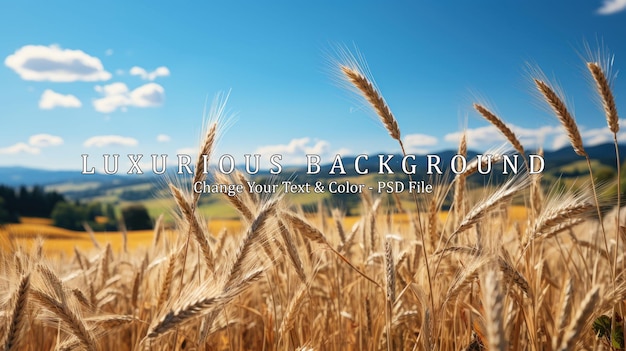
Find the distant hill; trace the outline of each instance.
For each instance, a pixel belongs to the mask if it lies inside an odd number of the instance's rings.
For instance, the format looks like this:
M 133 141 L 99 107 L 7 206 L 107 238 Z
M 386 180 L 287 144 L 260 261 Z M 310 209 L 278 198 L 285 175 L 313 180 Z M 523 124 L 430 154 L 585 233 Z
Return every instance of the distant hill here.
M 0 184 L 16 187 L 23 185 L 27 186 L 40 185 L 49 185 L 72 182 L 80 183 L 87 182 L 106 182 L 123 181 L 124 176 L 95 174 L 89 176 L 83 175 L 78 171 L 68 171 L 64 170 L 60 171 L 39 169 L 23 167 L 0 167 Z
M 568 146 L 554 151 L 546 152 L 544 156 L 546 163 L 546 169 L 562 166 L 585 159 L 580 156 L 576 155 L 572 147 Z M 588 153 L 590 158 L 604 165 L 614 167 L 616 166 L 615 151 L 615 147 L 613 143 L 603 144 L 589 147 L 585 147 L 585 151 Z M 626 157 L 626 145 L 619 145 L 619 151 L 622 158 Z

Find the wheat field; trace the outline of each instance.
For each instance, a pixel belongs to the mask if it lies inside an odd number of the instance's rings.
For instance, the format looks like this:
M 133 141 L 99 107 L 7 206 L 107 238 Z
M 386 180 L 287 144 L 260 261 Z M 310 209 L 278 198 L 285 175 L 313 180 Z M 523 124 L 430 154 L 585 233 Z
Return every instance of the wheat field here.
M 3 237 L 0 255 L 0 347 L 5 350 L 486 350 L 624 350 L 624 323 L 626 284 L 624 278 L 624 221 L 620 221 L 619 196 L 610 200 L 613 211 L 600 212 L 608 200 L 599 198 L 591 167 L 583 190 L 557 190 L 542 186 L 540 174 L 521 173 L 495 188 L 486 188 L 481 197 L 468 196 L 466 181 L 472 171 L 436 180 L 437 192 L 413 197 L 414 209 L 403 208 L 399 200 L 393 209 L 382 206 L 386 198 L 363 194 L 361 216 L 348 222 L 340 210 L 322 207 L 311 217 L 279 196 L 260 197 L 246 192 L 226 198 L 241 216 L 241 232 L 215 232 L 195 210 L 201 195 L 174 183 L 168 185 L 177 206 L 177 226 L 174 234 L 164 235 L 164 225 L 158 220 L 147 245 L 130 247 L 97 242 L 64 255 L 47 254 L 45 240 L 30 246 Z M 354 60 L 338 64 L 340 73 L 370 105 L 405 154 L 399 124 L 380 92 Z M 561 122 L 576 153 L 590 164 L 576 123 L 557 88 L 539 74 L 534 79 L 537 91 Z M 605 110 L 608 127 L 613 134 L 617 151 L 618 116 L 605 67 L 592 61 L 587 66 Z M 524 154 L 524 148 L 507 124 L 482 104 L 474 104 L 476 111 L 500 130 L 517 153 Z M 211 155 L 219 128 L 218 121 L 208 126 L 196 169 L 202 169 L 202 155 Z M 242 183 L 244 174 L 214 175 L 218 182 Z M 524 217 L 512 214 L 512 199 L 525 203 Z M 454 199 L 448 216 L 440 216 L 445 198 Z M 192 184 L 207 177 L 200 170 L 193 175 Z M 467 153 L 466 138 L 461 139 L 459 154 Z M 401 213 L 407 221 L 398 221 L 394 213 Z

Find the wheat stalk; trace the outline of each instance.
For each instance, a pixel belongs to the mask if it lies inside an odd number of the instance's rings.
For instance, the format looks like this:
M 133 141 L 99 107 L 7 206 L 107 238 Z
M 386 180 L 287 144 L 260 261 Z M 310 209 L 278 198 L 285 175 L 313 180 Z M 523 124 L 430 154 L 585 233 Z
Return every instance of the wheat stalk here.
M 386 293 L 386 333 L 387 349 L 391 350 L 392 346 L 392 342 L 391 338 L 392 332 L 393 307 L 396 297 L 396 293 L 395 289 L 396 283 L 396 275 L 392 249 L 390 239 L 386 238 L 384 242 L 386 288 L 387 288 Z
M 543 207 L 543 194 L 541 186 L 542 173 L 536 173 L 531 176 L 532 179 L 530 191 L 530 199 L 531 209 L 533 213 L 533 218 L 537 217 L 541 211 Z M 539 155 L 543 156 L 543 149 L 540 149 L 538 153 Z M 533 162 L 539 162 L 536 158 Z M 539 166 L 536 163 L 535 166 Z
M 386 238 L 384 242 L 385 256 L 385 267 L 387 287 L 387 297 L 388 301 L 392 304 L 394 303 L 396 298 L 395 285 L 396 285 L 395 278 L 396 277 L 395 266 L 393 256 L 393 251 L 391 245 L 390 239 Z
M 617 214 L 616 218 L 615 245 L 615 252 L 613 260 L 613 276 L 617 276 L 617 268 L 620 237 L 618 227 L 621 208 L 621 166 L 617 136 L 619 129 L 619 118 L 611 87 L 607 78 L 601 66 L 596 62 L 588 62 L 587 66 L 596 84 L 596 88 L 601 98 L 608 126 L 613 135 L 617 162 L 616 161 L 617 171 Z M 615 312 L 612 318 L 612 325 L 615 325 Z

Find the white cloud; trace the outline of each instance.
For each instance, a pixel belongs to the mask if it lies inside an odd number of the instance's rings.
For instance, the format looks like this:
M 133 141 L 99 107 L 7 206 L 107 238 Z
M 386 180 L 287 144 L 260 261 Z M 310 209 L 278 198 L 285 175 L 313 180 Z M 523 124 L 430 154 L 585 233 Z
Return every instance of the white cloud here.
M 6 147 L 0 149 L 0 154 L 12 155 L 21 154 L 31 154 L 33 155 L 40 154 L 41 150 L 40 148 L 53 146 L 57 146 L 63 144 L 63 139 L 60 137 L 48 134 L 38 134 L 32 135 L 29 139 L 28 144 L 23 142 L 19 142 L 13 145 Z
M 151 72 L 147 72 L 143 67 L 135 66 L 130 69 L 130 75 L 139 76 L 144 80 L 148 80 L 153 81 L 158 77 L 162 77 L 169 76 L 170 72 L 168 68 L 164 66 L 160 66 L 155 70 Z
M 622 11 L 626 9 L 626 0 L 604 0 L 603 4 L 597 11 L 597 13 L 604 15 L 608 15 L 616 13 Z
M 343 156 L 341 157 L 354 154 L 353 153 L 351 149 L 347 148 L 341 148 L 337 150 L 333 153 Z
M 119 82 L 115 83 L 113 83 L 108 85 L 102 86 L 96 86 L 95 89 L 97 92 L 102 93 L 105 95 L 119 95 L 127 93 L 129 91 L 127 86 L 123 83 Z
M 566 146 L 569 144 L 569 140 L 568 136 L 564 133 L 559 133 L 561 134 L 556 135 L 552 142 L 552 149 L 557 150 Z
M 20 142 L 10 146 L 4 148 L 0 148 L 0 154 L 18 154 L 23 153 L 34 154 L 38 154 L 40 153 L 40 149 L 22 142 Z
M 159 134 L 156 139 L 157 139 L 157 141 L 162 143 L 169 142 L 171 139 L 171 137 L 167 135 L 163 134 Z
M 411 134 L 404 137 L 404 144 L 408 152 L 419 153 L 424 153 L 428 151 L 428 149 L 422 147 L 429 146 L 433 146 L 437 144 L 438 140 L 436 137 L 424 134 Z
M 164 89 L 161 85 L 154 83 L 149 83 L 144 85 L 137 88 L 130 92 L 130 96 L 133 106 L 142 107 L 148 107 L 157 106 L 162 104 L 164 99 Z
M 108 56 L 112 56 L 114 52 L 114 50 L 112 49 L 108 49 L 105 51 L 105 55 Z
M 82 105 L 79 99 L 75 96 L 70 94 L 66 95 L 61 94 L 47 88 L 43 93 L 40 99 L 39 104 L 39 109 L 52 109 L 56 107 L 75 108 L 81 107 Z
M 582 133 L 583 139 L 587 146 L 592 146 L 610 142 L 613 140 L 613 136 L 611 132 L 607 129 L 603 128 L 599 128 L 597 129 L 589 130 Z
M 561 125 L 549 126 L 546 125 L 535 128 L 524 128 L 513 125 L 509 125 L 520 141 L 525 148 L 549 145 L 551 149 L 556 150 L 570 145 L 569 137 Z M 495 126 L 487 126 L 476 128 L 466 130 L 468 146 L 472 148 L 483 148 L 492 147 L 496 144 L 506 142 L 505 138 Z M 613 142 L 613 135 L 606 125 L 598 128 L 587 129 L 583 127 L 579 129 L 583 142 L 584 146 L 593 146 L 605 143 Z M 444 135 L 444 140 L 448 142 L 458 144 L 463 132 L 455 132 Z M 626 142 L 626 132 L 624 133 L 618 133 L 618 142 Z M 620 125 L 626 125 L 626 119 L 620 119 Z
M 613 134 L 609 129 L 605 126 L 600 128 L 586 129 L 581 129 L 580 132 L 582 138 L 585 146 L 593 146 L 613 142 Z M 562 147 L 568 144 L 569 140 L 564 131 L 559 141 L 560 147 Z M 622 142 L 626 141 L 626 133 L 622 132 L 617 134 L 618 142 Z M 620 125 L 626 125 L 626 119 L 620 119 L 619 122 Z
M 320 140 L 312 144 L 311 138 L 306 137 L 293 139 L 287 144 L 282 144 L 263 146 L 256 149 L 255 153 L 264 155 L 281 154 L 285 155 L 300 154 L 319 154 L 328 151 L 329 143 L 323 140 Z
M 164 89 L 161 85 L 154 83 L 148 83 L 130 91 L 124 83 L 117 82 L 109 85 L 95 87 L 96 91 L 104 95 L 103 97 L 93 101 L 93 105 L 97 112 L 109 113 L 119 109 L 125 110 L 127 106 L 142 107 L 154 107 L 162 104 L 165 96 Z
M 106 135 L 104 136 L 95 136 L 90 138 L 85 141 L 83 145 L 86 147 L 97 147 L 114 146 L 112 145 L 121 146 L 134 146 L 138 145 L 138 141 L 136 139 L 129 137 L 125 137 L 117 135 Z
M 65 82 L 84 81 L 103 81 L 111 78 L 111 74 L 105 70 L 99 58 L 91 56 L 80 50 L 61 49 L 59 46 L 26 45 L 19 49 L 13 54 L 8 56 L 4 61 L 5 65 L 15 71 L 23 80 L 42 81 Z
M 36 147 L 46 147 L 62 145 L 64 142 L 61 137 L 48 134 L 38 134 L 32 135 L 29 139 L 29 145 Z
M 345 152 L 350 150 L 343 149 L 333 152 L 331 151 L 330 142 L 323 140 L 313 140 L 308 137 L 292 139 L 288 144 L 280 144 L 263 146 L 256 149 L 255 154 L 261 154 L 263 162 L 264 161 L 268 160 L 271 155 L 278 154 L 282 156 L 281 164 L 286 165 L 303 165 L 306 161 L 306 154 L 310 154 L 319 155 L 322 159 L 322 163 L 331 162 L 335 154 L 345 155 Z M 262 167 L 267 167 L 271 165 L 262 163 Z
M 189 147 L 184 147 L 186 148 L 181 148 L 176 150 L 176 154 L 185 155 L 195 156 L 198 152 L 197 148 Z
M 537 128 L 526 128 L 510 124 L 508 125 L 518 138 L 522 145 L 527 146 L 536 146 L 543 145 L 547 138 L 561 133 L 560 127 L 556 126 L 541 126 Z M 469 147 L 489 147 L 494 146 L 494 143 L 500 143 L 507 140 L 498 129 L 492 125 L 482 127 L 465 129 L 466 139 Z M 444 140 L 453 143 L 459 143 L 462 135 L 463 131 L 451 133 L 444 135 Z
M 464 131 L 460 131 L 446 134 L 443 140 L 454 143 L 459 143 L 464 132 L 466 135 L 466 140 L 469 147 L 474 147 L 486 143 L 505 140 L 501 133 L 498 131 L 496 127 L 490 125 L 486 126 L 477 128 L 469 128 Z

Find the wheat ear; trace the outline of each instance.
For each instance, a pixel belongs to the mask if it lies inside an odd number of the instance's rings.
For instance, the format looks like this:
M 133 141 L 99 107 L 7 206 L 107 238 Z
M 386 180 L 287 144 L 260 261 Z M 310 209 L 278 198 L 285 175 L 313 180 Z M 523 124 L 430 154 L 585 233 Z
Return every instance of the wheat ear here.
M 578 336 L 582 334 L 583 329 L 586 324 L 589 317 L 590 317 L 600 300 L 600 291 L 599 286 L 595 286 L 592 290 L 588 292 L 583 301 L 581 302 L 580 307 L 568 326 L 563 335 L 563 339 L 557 349 L 559 351 L 565 351 L 573 349 L 578 338 Z
M 575 203 L 567 203 L 566 206 L 560 206 L 553 209 L 541 216 L 536 224 L 531 237 L 533 239 L 550 231 L 554 227 L 561 225 L 565 222 L 583 215 L 594 209 L 594 205 L 588 202 L 577 202 Z
M 258 279 L 264 271 L 264 269 L 258 269 L 250 273 L 239 277 L 232 286 L 225 286 L 218 294 L 211 296 L 205 296 L 217 292 L 213 282 L 208 282 L 200 286 L 186 295 L 183 300 L 174 301 L 174 303 L 180 305 L 178 308 L 169 310 L 166 314 L 155 321 L 148 331 L 147 336 L 147 340 L 152 339 L 169 332 L 178 326 L 192 319 L 208 314 L 220 305 L 225 305 L 234 298 L 244 291 L 247 286 Z
M 484 292 L 482 295 L 484 303 L 487 338 L 489 346 L 489 350 L 505 351 L 507 349 L 506 342 L 503 310 L 504 312 L 504 294 L 500 285 L 500 279 L 498 279 L 498 273 L 494 266 L 486 271 L 484 279 Z
M 343 64 L 340 68 L 346 77 L 361 93 L 365 98 L 373 107 L 392 138 L 399 141 L 401 140 L 401 133 L 397 121 L 380 93 L 376 89 L 366 76 L 357 70 L 344 65 Z
M 167 267 L 164 274 L 159 295 L 158 296 L 158 301 L 157 306 L 161 306 L 165 304 L 165 303 L 169 297 L 172 280 L 177 256 L 176 253 L 172 253 L 169 257 Z
M 229 196 L 228 194 L 224 194 L 225 197 L 231 204 L 244 218 L 247 222 L 251 222 L 254 216 L 253 211 L 246 203 L 246 198 L 250 199 L 254 198 L 248 192 L 244 192 L 244 194 L 249 194 L 244 197 L 242 194 L 236 194 L 233 196 Z M 222 184 L 230 183 L 229 179 L 224 175 L 220 173 L 216 173 L 214 176 L 217 183 L 224 183 Z
M 275 201 L 266 202 L 249 226 L 243 239 L 240 244 L 231 267 L 230 267 L 226 285 L 227 287 L 233 284 L 236 280 L 240 278 L 244 271 L 244 263 L 254 248 L 253 243 L 259 240 L 266 240 L 263 236 L 263 232 L 265 224 L 270 216 L 274 213 L 277 202 Z
M 155 222 L 154 228 L 153 247 L 155 250 L 159 243 L 164 229 L 163 218 L 163 214 L 160 214 Z
M 466 181 L 466 176 L 463 171 L 455 176 L 454 195 L 453 201 L 454 207 L 454 225 L 458 225 L 459 219 L 465 215 L 465 206 L 464 202 Z M 467 144 L 466 133 L 464 132 L 459 143 L 458 154 L 465 157 L 467 154 Z M 461 161 L 457 160 L 459 166 Z
M 504 185 L 502 186 L 488 198 L 476 205 L 473 209 L 469 211 L 465 218 L 461 222 L 450 238 L 470 228 L 474 224 L 478 222 L 488 211 L 501 204 L 508 201 L 521 190 L 525 188 L 529 185 L 529 178 L 525 177 L 520 180 L 514 178 L 510 180 Z
M 54 313 L 80 342 L 83 347 L 88 350 L 98 350 L 93 335 L 88 330 L 81 317 L 76 312 L 71 309 L 67 303 L 61 302 L 45 293 L 38 290 L 33 290 L 31 296 L 43 307 Z M 66 300 L 63 297 L 62 300 Z
M 499 130 L 506 138 L 511 144 L 521 155 L 525 155 L 524 149 L 522 145 L 513 131 L 497 116 L 492 112 L 482 105 L 475 103 L 474 102 L 473 106 L 482 116 Z
M 287 253 L 294 268 L 298 276 L 303 284 L 306 284 L 306 276 L 304 266 L 298 253 L 297 247 L 293 238 L 291 234 L 283 222 L 279 220 L 278 222 L 279 232 L 285 243 Z
M 210 126 L 206 136 L 205 137 L 202 144 L 195 167 L 193 180 L 191 184 L 195 184 L 196 182 L 200 182 L 206 179 L 205 167 L 204 166 L 206 157 L 207 161 L 210 157 L 216 137 L 217 131 L 217 122 L 213 122 Z M 194 192 L 193 205 L 195 207 L 201 193 L 199 192 Z
M 295 295 L 291 298 L 283 316 L 281 324 L 279 330 L 279 335 L 284 336 L 295 326 L 297 317 L 299 316 L 298 312 L 306 297 L 308 289 L 306 284 L 302 283 L 299 288 Z
M 197 219 L 193 208 L 186 199 L 181 190 L 172 184 L 168 184 L 178 206 L 189 225 L 194 238 L 201 250 L 206 263 L 210 270 L 214 270 L 214 257 L 208 241 Z
M 396 277 L 395 267 L 393 255 L 393 251 L 391 245 L 390 239 L 388 238 L 384 241 L 385 257 L 385 268 L 386 272 L 387 292 L 387 298 L 389 302 L 393 305 L 395 301 L 396 297 L 395 287 Z
M 572 296 L 574 292 L 574 282 L 571 277 L 568 281 L 566 289 L 562 292 L 560 307 L 561 305 L 561 310 L 559 316 L 557 320 L 557 332 L 553 339 L 553 349 L 556 349 L 558 344 L 561 342 L 565 327 L 569 319 L 571 314 L 571 310 Z
M 567 106 L 559 96 L 548 84 L 541 80 L 535 78 L 534 81 L 536 86 L 555 113 L 566 131 L 571 144 L 574 150 L 579 156 L 586 157 L 587 155 L 584 149 L 581 135 L 574 119 L 567 108 Z
M 10 311 L 12 311 L 9 316 L 8 327 L 6 331 L 6 335 L 2 344 L 5 351 L 16 350 L 20 349 L 20 345 L 24 338 L 22 337 L 27 321 L 27 313 L 26 309 L 28 300 L 28 292 L 30 288 L 30 273 L 21 278 L 20 283 L 12 298 Z
M 167 313 L 148 333 L 148 338 L 155 338 L 169 331 L 176 326 L 179 325 L 192 318 L 204 314 L 215 306 L 221 300 L 216 297 L 205 297 L 192 302 L 175 311 L 173 310 Z
M 299 230 L 302 236 L 312 242 L 316 242 L 325 246 L 357 273 L 383 291 L 385 290 L 380 284 L 357 268 L 344 256 L 339 252 L 333 248 L 326 238 L 326 237 L 321 231 L 311 224 L 305 219 L 293 213 L 282 210 L 281 215 L 285 217 L 295 228 Z
M 596 62 L 588 62 L 587 66 L 596 84 L 596 88 L 601 98 L 607 121 L 610 131 L 615 135 L 619 130 L 619 118 L 613 94 L 609 82 L 600 65 Z

